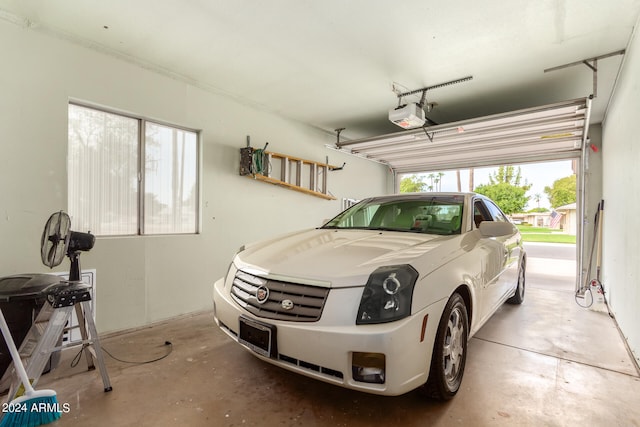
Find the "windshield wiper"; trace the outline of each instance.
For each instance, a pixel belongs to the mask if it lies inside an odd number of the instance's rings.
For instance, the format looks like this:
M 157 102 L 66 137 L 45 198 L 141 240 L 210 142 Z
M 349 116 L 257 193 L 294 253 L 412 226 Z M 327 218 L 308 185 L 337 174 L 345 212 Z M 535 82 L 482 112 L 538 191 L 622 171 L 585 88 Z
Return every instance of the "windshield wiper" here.
M 385 231 L 404 232 L 417 232 L 417 230 L 401 228 L 381 227 L 367 227 L 366 230 L 379 231 Z
M 317 229 L 326 229 L 349 230 L 358 230 L 381 231 L 404 232 L 422 233 L 422 230 L 412 229 L 397 228 L 387 227 L 355 227 L 357 226 L 350 227 L 328 226 L 322 226 Z

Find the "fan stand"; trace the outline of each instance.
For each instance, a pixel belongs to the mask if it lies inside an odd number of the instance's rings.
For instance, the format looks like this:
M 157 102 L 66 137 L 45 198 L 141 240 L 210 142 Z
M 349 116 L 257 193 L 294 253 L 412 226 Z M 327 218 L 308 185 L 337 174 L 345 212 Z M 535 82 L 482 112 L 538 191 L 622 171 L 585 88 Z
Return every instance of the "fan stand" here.
M 75 251 L 67 254 L 70 260 L 71 264 L 69 274 L 69 282 L 81 282 L 80 256 L 80 252 Z

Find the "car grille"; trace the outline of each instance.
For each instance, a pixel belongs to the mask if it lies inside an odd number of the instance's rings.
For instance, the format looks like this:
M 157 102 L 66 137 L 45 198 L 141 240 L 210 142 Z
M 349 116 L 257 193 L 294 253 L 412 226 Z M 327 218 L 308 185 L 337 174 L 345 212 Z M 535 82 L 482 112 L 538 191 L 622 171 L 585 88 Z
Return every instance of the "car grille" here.
M 303 322 L 311 322 L 319 320 L 329 289 L 325 288 L 273 280 L 263 278 L 238 270 L 232 284 L 231 295 L 234 300 L 246 310 L 258 317 L 280 320 Z M 268 288 L 268 298 L 263 303 L 259 303 L 257 296 L 259 288 L 263 292 Z

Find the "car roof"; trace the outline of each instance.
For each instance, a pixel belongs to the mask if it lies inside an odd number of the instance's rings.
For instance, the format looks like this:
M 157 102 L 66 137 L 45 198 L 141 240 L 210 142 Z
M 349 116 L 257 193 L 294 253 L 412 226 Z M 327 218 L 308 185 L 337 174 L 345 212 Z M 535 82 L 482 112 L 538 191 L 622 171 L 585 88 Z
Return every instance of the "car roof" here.
M 449 198 L 458 196 L 459 197 L 470 198 L 476 196 L 480 196 L 476 193 L 470 192 L 422 192 L 418 193 L 401 193 L 397 194 L 372 197 L 363 200 L 391 201 L 395 201 L 396 200 L 400 201 L 405 200 L 417 200 L 437 198 Z

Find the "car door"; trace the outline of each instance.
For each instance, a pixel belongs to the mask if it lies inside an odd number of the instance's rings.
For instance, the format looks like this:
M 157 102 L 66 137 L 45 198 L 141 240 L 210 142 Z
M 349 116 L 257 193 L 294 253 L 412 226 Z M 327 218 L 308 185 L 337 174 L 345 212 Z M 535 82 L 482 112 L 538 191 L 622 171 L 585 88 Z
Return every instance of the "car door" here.
M 512 271 L 513 258 L 517 259 L 519 255 L 516 250 L 517 245 L 513 244 L 517 241 L 514 235 L 491 237 L 480 236 L 478 242 L 478 250 L 481 256 L 482 285 L 480 295 L 476 296 L 480 317 L 480 324 L 484 323 L 504 301 L 508 294 L 512 290 L 511 281 L 517 279 L 517 266 L 515 272 Z M 479 197 L 474 200 L 473 207 L 473 228 L 478 229 L 482 221 L 489 221 L 510 222 L 497 206 L 489 200 Z M 514 276 L 513 280 L 509 276 Z
M 509 297 L 517 283 L 518 263 L 520 256 L 519 234 L 514 226 L 514 232 L 508 235 L 494 238 L 500 245 L 499 261 L 501 265 L 496 282 L 497 282 L 495 299 L 492 301 L 493 311 Z M 494 221 L 505 222 L 510 222 L 498 206 L 489 200 L 483 200 L 484 203 Z
M 483 236 L 477 231 L 479 238 L 476 249 L 479 255 L 481 275 L 480 288 L 476 296 L 476 302 L 480 321 L 479 324 L 483 324 L 492 313 L 495 305 L 495 301 L 499 298 L 500 293 L 499 284 L 499 279 L 503 264 L 501 260 L 503 246 L 497 239 Z M 480 224 L 484 221 L 493 221 L 493 218 L 483 199 L 476 198 L 473 203 L 473 226 L 475 230 L 479 230 Z

